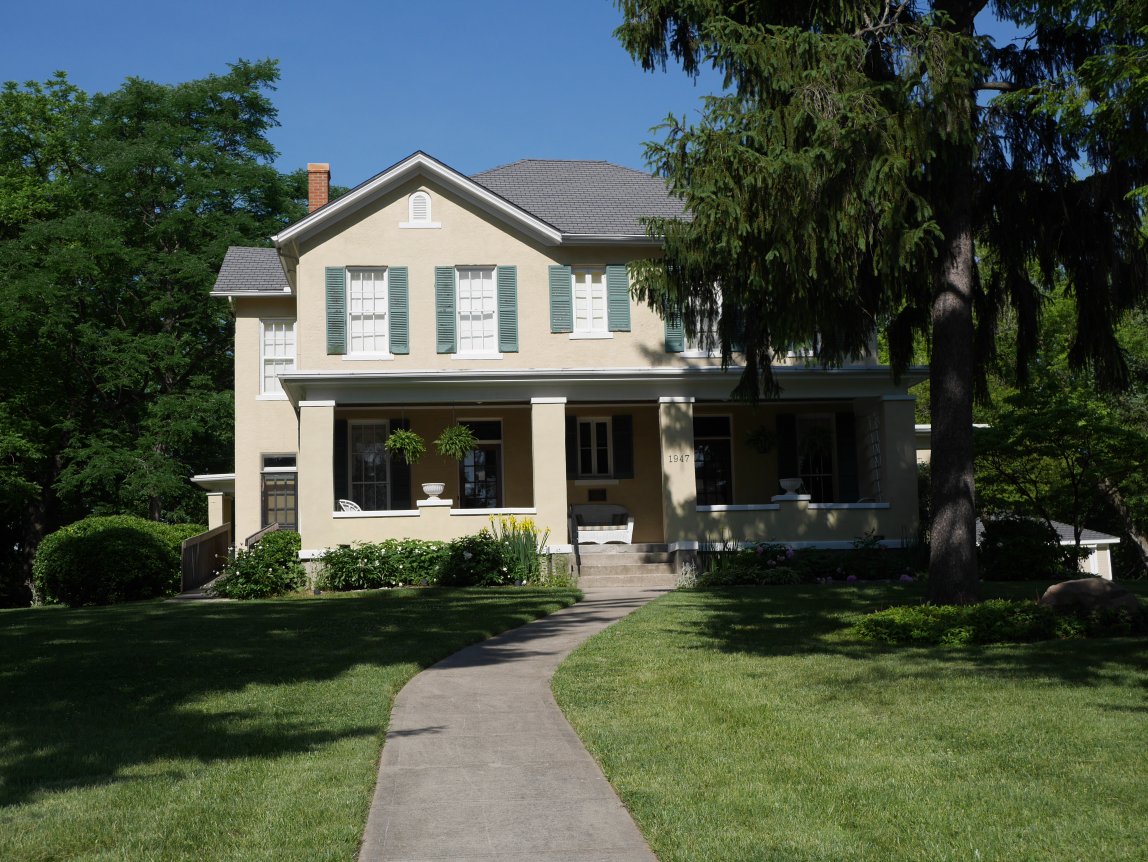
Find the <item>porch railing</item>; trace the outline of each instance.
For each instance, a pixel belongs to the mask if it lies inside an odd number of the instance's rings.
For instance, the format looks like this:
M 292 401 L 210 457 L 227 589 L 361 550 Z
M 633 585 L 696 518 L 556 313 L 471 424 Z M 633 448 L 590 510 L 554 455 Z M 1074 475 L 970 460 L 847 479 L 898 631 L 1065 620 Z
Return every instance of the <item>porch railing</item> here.
M 231 524 L 224 524 L 218 527 L 185 539 L 181 544 L 181 593 L 195 589 L 212 580 L 219 569 L 228 559 Z
M 281 529 L 281 524 L 274 522 L 252 534 L 245 539 L 243 543 L 245 547 L 250 548 L 257 544 L 267 534 L 277 531 Z

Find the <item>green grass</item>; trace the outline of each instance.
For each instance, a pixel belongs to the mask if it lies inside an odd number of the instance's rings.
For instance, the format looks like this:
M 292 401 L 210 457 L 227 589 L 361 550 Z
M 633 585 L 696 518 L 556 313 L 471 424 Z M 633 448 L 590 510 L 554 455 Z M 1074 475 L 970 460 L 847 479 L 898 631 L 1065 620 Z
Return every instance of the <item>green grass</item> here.
M 41 860 L 300 860 L 354 860 L 375 782 L 377 762 L 394 695 L 419 669 L 471 643 L 573 603 L 575 591 L 515 590 L 412 590 L 245 603 L 146 603 L 94 609 L 46 608 L 0 612 L 0 860 Z
M 861 645 L 846 630 L 859 613 L 920 597 L 919 586 L 873 585 L 853 587 L 791 586 L 674 593 L 645 607 L 586 643 L 561 666 L 553 684 L 558 701 L 632 813 L 660 862 L 915 860 L 1142 860 L 1148 857 L 1144 827 L 1148 820 L 1148 640 L 1127 638 L 974 648 L 902 648 Z M 993 595 L 1035 595 L 1032 584 L 989 586 Z

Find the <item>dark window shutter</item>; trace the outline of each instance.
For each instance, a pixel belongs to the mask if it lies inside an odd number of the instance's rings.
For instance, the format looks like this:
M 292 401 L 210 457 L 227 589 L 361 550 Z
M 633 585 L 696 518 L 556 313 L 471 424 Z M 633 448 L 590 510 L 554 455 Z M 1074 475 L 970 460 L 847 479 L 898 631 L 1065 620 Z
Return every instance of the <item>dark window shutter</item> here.
M 614 479 L 630 479 L 634 477 L 634 462 L 632 416 L 626 415 L 615 415 L 612 420 L 612 437 L 614 469 Z
M 549 280 L 551 332 L 556 333 L 573 332 L 572 281 L 572 272 L 570 266 L 549 266 Z
M 391 508 L 397 510 L 412 509 L 411 468 L 401 456 L 390 456 L 390 498 Z M 390 430 L 410 429 L 410 420 L 399 418 L 390 419 Z
M 859 491 L 855 417 L 853 412 L 836 412 L 836 435 L 838 483 L 838 501 L 849 503 L 858 501 Z
M 776 417 L 778 464 L 778 479 L 798 477 L 796 414 L 788 413 L 781 413 Z
M 435 267 L 436 338 L 436 349 L 438 353 L 456 353 L 456 301 L 455 268 L 448 266 Z
M 345 269 L 341 267 L 325 267 L 326 297 L 327 353 L 331 355 L 341 355 L 346 354 L 347 313 L 346 308 L 346 278 Z
M 343 499 L 349 499 L 349 463 L 348 422 L 344 419 L 334 419 L 333 462 L 332 467 L 336 500 Z
M 668 311 L 665 316 L 665 351 L 671 353 L 680 353 L 684 350 L 685 342 L 684 325 L 681 313 L 677 311 Z
M 409 319 L 408 310 L 409 298 L 408 271 L 407 267 L 391 267 L 388 271 L 388 294 L 389 346 L 391 354 L 409 354 Z
M 609 331 L 631 331 L 630 313 L 629 281 L 626 265 L 607 265 L 606 270 L 607 292 L 607 307 L 608 327 Z
M 515 266 L 498 266 L 497 271 L 498 333 L 499 352 L 518 352 L 517 282 L 517 270 Z
M 577 427 L 577 418 L 573 416 L 566 416 L 565 421 L 565 446 L 567 479 L 573 479 L 577 477 L 578 454 Z

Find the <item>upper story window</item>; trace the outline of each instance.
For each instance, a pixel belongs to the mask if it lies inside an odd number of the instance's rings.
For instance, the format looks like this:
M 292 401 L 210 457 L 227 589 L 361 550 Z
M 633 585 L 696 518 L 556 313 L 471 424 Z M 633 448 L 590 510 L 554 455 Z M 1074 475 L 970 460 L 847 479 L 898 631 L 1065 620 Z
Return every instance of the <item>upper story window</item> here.
M 348 319 L 349 353 L 363 355 L 377 354 L 384 355 L 388 353 L 388 332 L 387 319 L 388 305 L 386 268 L 355 268 L 347 270 L 348 288 Z
M 606 271 L 604 267 L 576 267 L 572 269 L 573 287 L 573 330 L 575 334 L 608 334 Z
M 714 318 L 708 322 L 708 327 L 702 329 L 693 336 L 686 332 L 683 353 L 688 355 L 702 357 L 721 356 L 721 340 L 719 326 L 723 305 L 723 297 L 720 285 L 714 287 L 715 295 L 714 301 L 717 312 Z
M 287 319 L 260 321 L 261 333 L 260 396 L 285 397 L 278 374 L 296 370 L 296 346 L 295 321 Z
M 494 277 L 495 267 L 457 267 L 457 296 L 458 350 L 459 354 L 497 354 L 499 349 L 497 296 Z
M 432 203 L 431 196 L 425 191 L 420 190 L 413 193 L 408 197 L 408 220 L 400 223 L 400 228 L 437 228 L 441 227 L 440 223 L 432 221 Z

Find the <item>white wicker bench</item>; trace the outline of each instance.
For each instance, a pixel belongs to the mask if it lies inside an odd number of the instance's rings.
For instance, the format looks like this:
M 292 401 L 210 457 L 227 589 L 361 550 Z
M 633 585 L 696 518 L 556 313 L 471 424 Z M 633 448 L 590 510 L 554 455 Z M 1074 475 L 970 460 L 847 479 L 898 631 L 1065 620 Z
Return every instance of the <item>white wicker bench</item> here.
M 573 504 L 570 508 L 571 535 L 576 537 L 577 544 L 617 542 L 631 544 L 635 519 L 624 506 L 613 504 Z

